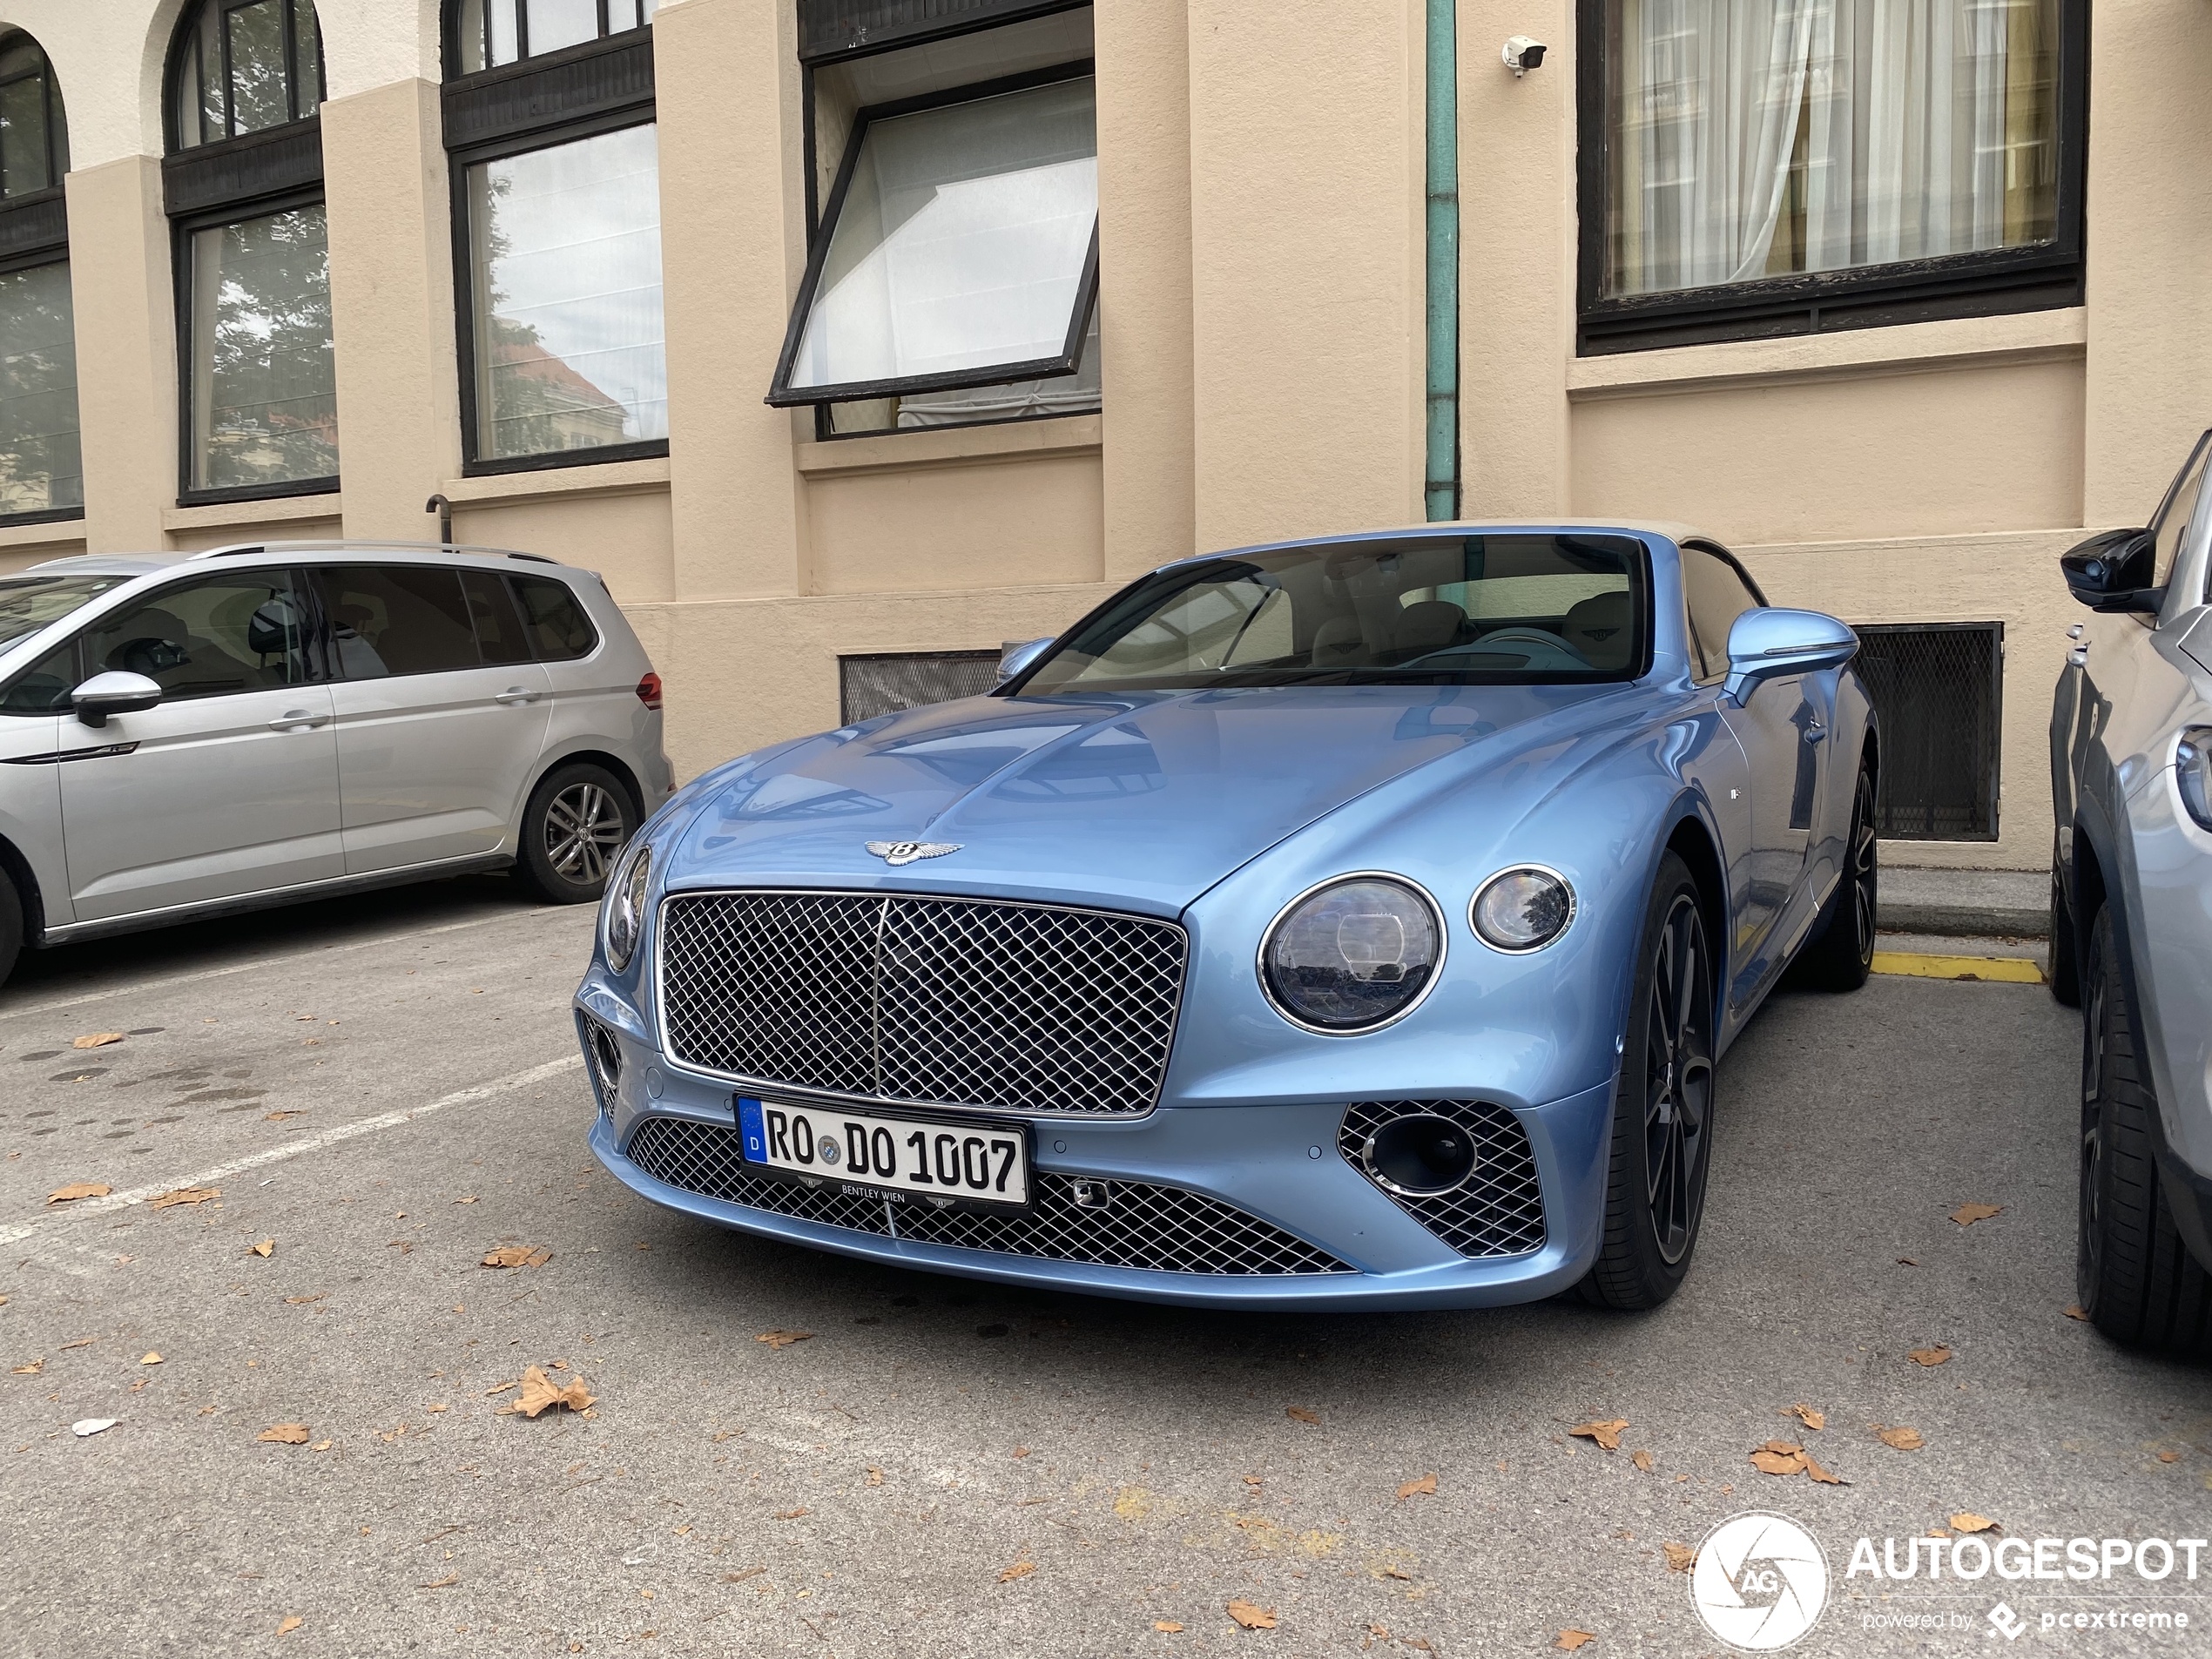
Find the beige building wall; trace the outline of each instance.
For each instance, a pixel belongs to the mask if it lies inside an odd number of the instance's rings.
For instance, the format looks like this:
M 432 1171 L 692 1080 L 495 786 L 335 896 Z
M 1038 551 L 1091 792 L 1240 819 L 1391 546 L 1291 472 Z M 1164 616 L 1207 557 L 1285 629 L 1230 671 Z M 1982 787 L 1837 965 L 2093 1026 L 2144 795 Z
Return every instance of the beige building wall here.
M 437 0 L 320 0 L 331 99 L 323 108 L 343 494 L 222 507 L 178 507 L 174 280 L 160 185 L 162 64 L 183 0 L 0 0 L 0 23 L 29 29 L 51 55 L 68 107 L 75 171 L 68 178 L 88 503 L 80 523 L 0 528 L 0 569 L 88 549 L 192 549 L 273 536 L 433 537 L 428 496 L 448 497 L 459 540 L 516 546 L 601 570 L 661 666 L 678 772 L 837 721 L 840 654 L 984 649 L 1059 630 L 1132 576 L 1174 556 L 1267 537 L 1389 526 L 1420 516 L 1424 353 L 1423 5 L 1401 0 L 1191 6 L 1184 0 L 1113 0 L 1097 10 L 1103 414 L 1068 419 L 817 442 L 812 419 L 762 402 L 806 253 L 804 105 L 790 0 L 666 0 L 655 24 L 671 443 L 667 458 L 462 477 L 448 168 L 441 136 Z M 1773 597 L 1865 621 L 2001 620 L 2006 625 L 2002 835 L 1995 843 L 1892 846 L 1909 861 L 2036 866 L 2050 839 L 2042 730 L 2070 613 L 2053 560 L 2087 529 L 2141 520 L 2208 409 L 2212 331 L 2202 295 L 2212 225 L 2194 206 L 2212 150 L 2196 91 L 2212 79 L 2212 11 L 2154 0 L 2101 0 L 2093 55 L 2121 96 L 2092 97 L 2088 302 L 2077 309 L 1585 358 L 1575 356 L 1575 6 L 1566 0 L 1460 0 L 1461 428 L 1466 514 L 1680 516 L 1737 546 Z M 1546 40 L 1546 64 L 1516 79 L 1497 57 L 1512 33 Z

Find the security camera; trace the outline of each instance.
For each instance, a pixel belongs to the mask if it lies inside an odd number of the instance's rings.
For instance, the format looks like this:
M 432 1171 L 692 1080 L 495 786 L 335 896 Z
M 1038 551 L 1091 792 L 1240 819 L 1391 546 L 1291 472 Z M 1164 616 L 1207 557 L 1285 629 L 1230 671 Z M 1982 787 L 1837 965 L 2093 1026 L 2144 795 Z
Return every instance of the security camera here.
M 1503 47 L 1502 58 L 1504 64 L 1514 71 L 1516 78 L 1521 78 L 1526 71 L 1541 67 L 1548 49 L 1544 44 L 1523 34 L 1508 37 Z

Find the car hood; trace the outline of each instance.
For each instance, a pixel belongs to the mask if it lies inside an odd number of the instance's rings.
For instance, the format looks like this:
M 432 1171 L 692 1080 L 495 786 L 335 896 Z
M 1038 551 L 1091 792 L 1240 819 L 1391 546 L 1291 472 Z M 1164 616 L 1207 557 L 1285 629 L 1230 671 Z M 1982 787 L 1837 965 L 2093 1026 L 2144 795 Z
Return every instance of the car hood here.
M 664 867 L 670 888 L 726 885 L 864 887 L 1090 901 L 1172 915 L 1237 867 L 1338 806 L 1409 772 L 1450 760 L 1480 767 L 1501 763 L 1581 724 L 1586 705 L 1619 699 L 1626 685 L 1590 686 L 1327 686 L 1244 688 L 1174 693 L 970 698 L 907 711 L 765 751 L 703 780 L 699 809 L 682 827 Z M 891 866 L 868 845 L 904 842 L 958 849 Z

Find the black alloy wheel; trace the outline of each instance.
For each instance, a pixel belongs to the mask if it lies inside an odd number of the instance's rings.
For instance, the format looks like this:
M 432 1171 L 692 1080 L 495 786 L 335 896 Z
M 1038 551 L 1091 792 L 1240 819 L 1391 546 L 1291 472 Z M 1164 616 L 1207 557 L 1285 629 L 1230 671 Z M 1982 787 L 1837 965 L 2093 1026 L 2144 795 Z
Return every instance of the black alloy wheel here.
M 2159 1108 L 2121 964 L 2116 933 L 2108 907 L 2100 907 L 2087 930 L 2082 971 L 2083 1035 L 2076 1287 L 2079 1307 L 2101 1331 L 2118 1342 L 2195 1358 L 2212 1358 L 2212 1273 L 2191 1255 L 2178 1229 L 2156 1165 L 2154 1120 Z
M 1606 1212 L 1598 1258 L 1580 1288 L 1585 1300 L 1619 1309 L 1650 1309 L 1669 1298 L 1685 1278 L 1701 1225 L 1710 1167 L 1715 1101 L 1715 959 L 1709 945 L 1700 891 L 1686 864 L 1671 850 L 1663 856 L 1648 906 L 1615 1098 Z
M 1858 775 L 1846 847 L 1845 869 L 1824 908 L 1822 920 L 1792 967 L 1796 982 L 1813 988 L 1840 992 L 1860 989 L 1871 975 L 1878 920 L 1878 866 L 1876 816 L 1876 779 L 1871 769 L 1862 766 Z

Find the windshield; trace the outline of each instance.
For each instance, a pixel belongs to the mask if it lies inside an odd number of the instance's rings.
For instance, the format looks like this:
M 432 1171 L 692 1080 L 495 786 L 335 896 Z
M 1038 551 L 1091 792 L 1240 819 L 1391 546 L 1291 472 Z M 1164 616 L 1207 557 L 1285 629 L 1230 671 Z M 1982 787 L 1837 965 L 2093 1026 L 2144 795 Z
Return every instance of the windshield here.
M 91 600 L 131 579 L 125 575 L 103 576 L 40 577 L 27 576 L 0 578 L 0 650 L 74 612 Z
M 1308 684 L 1546 684 L 1624 680 L 1640 673 L 1649 658 L 1647 561 L 1642 543 L 1625 535 L 1494 533 L 1408 536 L 1399 540 L 1295 547 L 1182 564 L 1139 582 L 1060 643 L 1019 687 L 1024 696 L 1069 691 Z

